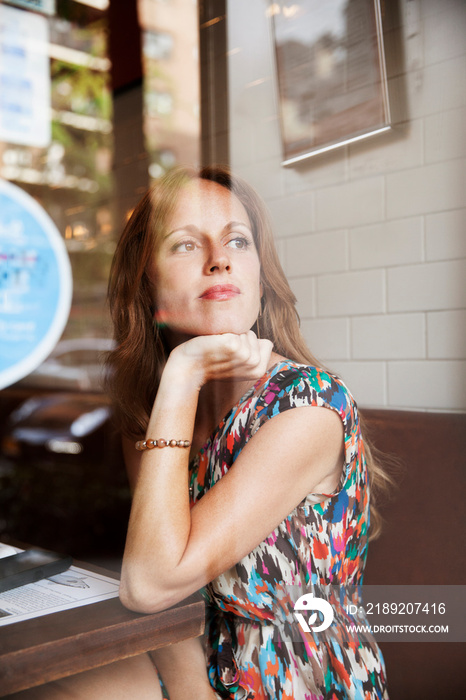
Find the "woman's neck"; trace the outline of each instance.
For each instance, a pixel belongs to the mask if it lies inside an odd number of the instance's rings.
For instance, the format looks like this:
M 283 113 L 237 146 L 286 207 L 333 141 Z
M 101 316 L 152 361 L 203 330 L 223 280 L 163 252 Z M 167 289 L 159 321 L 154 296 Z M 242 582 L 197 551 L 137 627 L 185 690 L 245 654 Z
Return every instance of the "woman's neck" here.
M 242 381 L 226 380 L 210 382 L 203 386 L 199 394 L 198 406 L 193 437 L 193 454 L 197 453 L 232 407 L 236 405 L 242 397 L 256 382 L 251 380 Z M 272 352 L 268 369 L 285 358 Z
M 250 380 L 242 381 L 218 381 L 210 382 L 203 386 L 199 394 L 198 407 L 196 417 L 195 434 L 198 430 L 201 435 L 207 433 L 206 440 L 228 412 L 240 399 L 244 394 L 254 383 Z

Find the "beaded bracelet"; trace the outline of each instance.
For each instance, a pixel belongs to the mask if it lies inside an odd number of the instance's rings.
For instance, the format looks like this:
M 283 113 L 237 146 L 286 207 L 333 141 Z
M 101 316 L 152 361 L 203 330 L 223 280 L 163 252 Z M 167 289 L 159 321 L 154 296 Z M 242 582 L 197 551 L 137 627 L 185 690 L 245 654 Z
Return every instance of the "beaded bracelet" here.
M 152 449 L 156 447 L 161 448 L 168 446 L 171 447 L 177 447 L 186 448 L 190 446 L 191 442 L 188 440 L 178 440 L 172 439 L 168 440 L 161 438 L 157 439 L 149 439 L 141 441 L 137 441 L 135 444 L 135 449 L 139 451 L 143 451 L 148 449 Z

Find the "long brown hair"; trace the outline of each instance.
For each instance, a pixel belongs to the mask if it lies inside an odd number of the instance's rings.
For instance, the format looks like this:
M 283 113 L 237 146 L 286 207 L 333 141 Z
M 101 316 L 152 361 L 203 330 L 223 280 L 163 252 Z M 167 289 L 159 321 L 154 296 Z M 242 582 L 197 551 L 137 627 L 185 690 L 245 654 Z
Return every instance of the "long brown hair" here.
M 116 348 L 108 356 L 107 388 L 113 399 L 122 430 L 127 436 L 138 437 L 145 433 L 161 374 L 168 355 L 163 329 L 154 320 L 155 308 L 149 271 L 169 219 L 174 211 L 181 188 L 195 178 L 214 182 L 226 188 L 240 200 L 248 215 L 261 266 L 262 312 L 256 323 L 255 330 L 261 338 L 267 338 L 273 342 L 275 352 L 295 361 L 311 365 L 319 365 L 308 349 L 300 330 L 295 296 L 291 290 L 278 258 L 268 213 L 260 197 L 247 183 L 224 167 L 210 166 L 199 170 L 176 167 L 156 182 L 136 207 L 127 224 L 118 243 L 111 268 L 108 294 L 116 344 Z M 371 487 L 375 490 L 388 482 L 385 473 L 372 457 L 370 448 L 366 443 L 366 454 Z M 371 528 L 372 536 L 376 536 L 380 529 L 380 517 L 371 505 L 372 524 Z

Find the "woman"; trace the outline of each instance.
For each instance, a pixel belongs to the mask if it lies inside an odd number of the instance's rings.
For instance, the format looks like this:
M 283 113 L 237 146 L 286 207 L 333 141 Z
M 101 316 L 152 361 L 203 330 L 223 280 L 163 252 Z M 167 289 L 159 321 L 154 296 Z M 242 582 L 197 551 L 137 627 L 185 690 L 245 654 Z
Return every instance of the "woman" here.
M 207 168 L 198 173 L 177 169 L 161 179 L 136 208 L 118 244 L 111 275 L 110 302 L 118 348 L 111 354 L 112 392 L 122 423 L 125 456 L 134 492 L 122 573 L 121 599 L 129 608 L 146 613 L 165 609 L 203 587 L 207 601 L 206 676 L 202 649 L 198 640 L 156 654 L 156 663 L 172 699 L 180 697 L 274 700 L 317 698 L 387 698 L 383 662 L 375 643 L 338 631 L 328 636 L 302 630 L 293 614 L 293 604 L 302 592 L 360 583 L 366 555 L 369 520 L 369 485 L 384 481 L 384 474 L 371 460 L 362 440 L 356 406 L 342 381 L 319 367 L 302 340 L 292 294 L 279 264 L 264 207 L 253 190 L 221 168 Z

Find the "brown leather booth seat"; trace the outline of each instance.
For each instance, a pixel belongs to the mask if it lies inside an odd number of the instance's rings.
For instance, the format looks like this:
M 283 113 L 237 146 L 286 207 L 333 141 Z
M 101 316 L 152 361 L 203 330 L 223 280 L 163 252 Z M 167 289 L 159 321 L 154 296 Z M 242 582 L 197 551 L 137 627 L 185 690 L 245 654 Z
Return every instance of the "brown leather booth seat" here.
M 385 520 L 382 536 L 370 543 L 364 584 L 406 585 L 445 584 L 465 584 L 465 544 L 466 414 L 433 413 L 389 410 L 361 409 L 369 437 L 378 449 L 396 456 L 401 463 L 395 474 L 396 485 L 388 499 L 381 503 L 380 509 Z M 466 697 L 466 679 L 463 674 L 465 663 L 465 645 L 451 642 L 386 642 L 380 644 L 386 661 L 390 700 L 454 700 Z

